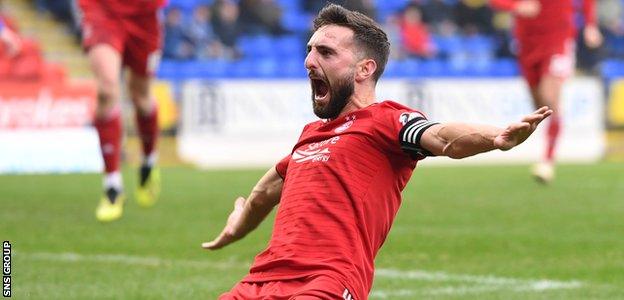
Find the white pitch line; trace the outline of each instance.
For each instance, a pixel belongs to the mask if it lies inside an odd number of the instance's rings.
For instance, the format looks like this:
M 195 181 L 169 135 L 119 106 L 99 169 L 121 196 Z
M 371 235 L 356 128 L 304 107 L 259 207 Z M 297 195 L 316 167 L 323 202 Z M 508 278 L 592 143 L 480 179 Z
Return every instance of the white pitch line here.
M 442 272 L 413 271 L 411 270 L 403 271 L 394 269 L 379 269 L 375 271 L 375 276 L 379 277 L 405 279 L 410 279 L 420 281 L 449 282 L 459 282 L 480 284 L 489 285 L 529 285 L 537 289 L 568 288 L 576 288 L 582 286 L 582 282 L 576 280 L 568 281 L 560 281 L 544 279 L 523 279 L 503 277 L 473 275 L 455 274 L 450 274 Z
M 235 268 L 239 269 L 248 268 L 250 264 L 246 264 L 236 261 L 220 261 L 196 260 L 163 259 L 158 257 L 142 256 L 136 256 L 121 254 L 82 254 L 69 252 L 59 253 L 38 252 L 36 253 L 25 253 L 15 252 L 15 258 L 24 257 L 31 260 L 36 260 L 66 262 L 85 262 L 108 263 L 117 263 L 119 264 L 152 267 L 165 266 L 178 266 L 226 270 Z
M 532 291 L 536 292 L 555 289 L 570 289 L 582 287 L 584 283 L 576 280 L 570 281 L 561 281 L 545 279 L 523 279 L 503 277 L 456 274 L 450 274 L 442 272 L 434 272 L 390 269 L 382 268 L 375 271 L 375 276 L 381 278 L 404 279 L 418 281 L 467 283 L 473 285 L 468 287 L 464 286 L 412 290 L 402 289 L 389 291 L 385 290 L 375 290 L 370 295 L 379 298 L 388 298 L 394 296 L 427 295 L 445 295 L 479 293 L 498 290 L 519 291 Z M 29 253 L 15 252 L 15 258 L 20 259 L 60 262 L 116 263 L 126 265 L 149 267 L 170 266 L 180 266 L 196 268 L 225 270 L 238 269 L 245 269 L 249 267 L 248 263 L 233 260 L 223 261 L 167 259 L 148 256 L 137 256 L 121 254 L 84 254 L 69 252 L 57 253 L 43 252 Z

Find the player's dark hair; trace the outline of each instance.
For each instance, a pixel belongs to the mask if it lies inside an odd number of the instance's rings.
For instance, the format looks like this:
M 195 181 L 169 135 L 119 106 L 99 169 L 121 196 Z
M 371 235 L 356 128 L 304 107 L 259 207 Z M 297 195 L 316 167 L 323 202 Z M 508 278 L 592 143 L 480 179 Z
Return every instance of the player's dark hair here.
M 355 11 L 351 11 L 339 5 L 333 4 L 328 4 L 322 9 L 314 20 L 314 31 L 326 25 L 336 25 L 350 28 L 354 33 L 354 39 L 357 45 L 361 47 L 364 51 L 364 55 L 373 59 L 377 63 L 377 68 L 373 76 L 376 82 L 383 73 L 388 60 L 390 45 L 387 35 L 382 29 L 379 24 L 369 17 L 361 13 Z

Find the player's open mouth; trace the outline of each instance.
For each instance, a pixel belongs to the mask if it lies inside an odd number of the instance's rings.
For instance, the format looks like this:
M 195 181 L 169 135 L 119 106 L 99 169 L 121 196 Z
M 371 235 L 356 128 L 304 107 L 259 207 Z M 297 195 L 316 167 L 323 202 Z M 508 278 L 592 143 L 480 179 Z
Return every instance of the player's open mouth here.
M 312 91 L 314 95 L 314 100 L 318 102 L 319 101 L 323 101 L 327 100 L 329 93 L 329 87 L 328 83 L 320 79 L 312 78 L 311 79 Z

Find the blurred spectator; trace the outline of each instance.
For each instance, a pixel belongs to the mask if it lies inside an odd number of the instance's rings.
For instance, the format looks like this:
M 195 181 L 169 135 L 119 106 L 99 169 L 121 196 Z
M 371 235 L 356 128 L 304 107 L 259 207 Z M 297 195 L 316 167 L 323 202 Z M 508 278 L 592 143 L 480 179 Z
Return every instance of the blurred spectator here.
M 510 58 L 516 56 L 516 50 L 513 45 L 513 37 L 511 33 L 513 25 L 513 18 L 509 12 L 496 11 L 494 15 L 492 23 L 494 30 L 494 34 L 493 34 L 496 50 L 495 56 L 499 58 Z
M 192 40 L 187 34 L 183 25 L 182 11 L 178 7 L 173 7 L 167 11 L 165 19 L 165 31 L 163 47 L 163 57 L 170 59 L 190 59 L 194 57 L 195 52 Z
M 240 35 L 240 27 L 238 22 L 239 16 L 239 9 L 236 4 L 229 0 L 218 0 L 213 3 L 212 9 L 213 13 L 212 21 L 213 29 L 223 46 L 223 56 L 229 58 L 237 58 L 241 56 L 240 52 L 237 47 L 237 42 Z
M 428 25 L 428 28 L 434 33 L 447 36 L 454 34 L 456 30 L 456 26 L 453 19 L 453 6 L 448 3 L 444 0 L 430 0 L 426 1 L 422 0 L 412 0 L 413 3 L 419 6 L 422 13 L 423 22 Z
M 597 10 L 599 26 L 605 37 L 605 54 L 611 57 L 616 57 L 624 60 L 624 1 L 620 0 L 603 0 L 597 2 Z
M 420 58 L 428 58 L 433 56 L 437 52 L 431 39 L 428 28 L 422 21 L 422 15 L 420 9 L 415 5 L 408 5 L 401 16 L 399 20 L 400 33 L 403 49 L 408 56 Z
M 0 16 L 0 53 L 2 53 L 2 56 L 13 57 L 19 54 L 22 45 L 20 37 L 10 27 L 5 24 L 4 17 Z
M 491 34 L 494 32 L 492 24 L 492 19 L 493 13 L 486 0 L 462 0 L 455 6 L 455 16 L 457 24 L 464 34 L 468 35 L 481 34 Z
M 73 8 L 72 7 L 72 0 L 35 0 L 35 6 L 40 10 L 45 10 L 50 12 L 57 19 L 63 22 L 70 24 L 74 24 L 74 20 L 72 12 Z
M 198 5 L 194 10 L 191 20 L 188 27 L 188 35 L 195 48 L 195 58 L 200 59 L 212 58 L 220 56 L 223 50 L 221 44 L 214 33 L 211 20 L 211 8 L 207 5 Z
M 45 63 L 38 44 L 36 41 L 21 37 L 17 27 L 10 17 L 4 15 L 0 15 L 0 80 L 10 80 L 25 81 L 40 80 L 50 80 L 50 82 L 56 82 L 64 79 L 64 70 L 58 66 Z
M 239 4 L 240 14 L 239 20 L 241 27 L 242 33 L 251 35 L 262 34 L 280 35 L 290 33 L 282 26 L 282 9 L 274 0 L 240 0 Z

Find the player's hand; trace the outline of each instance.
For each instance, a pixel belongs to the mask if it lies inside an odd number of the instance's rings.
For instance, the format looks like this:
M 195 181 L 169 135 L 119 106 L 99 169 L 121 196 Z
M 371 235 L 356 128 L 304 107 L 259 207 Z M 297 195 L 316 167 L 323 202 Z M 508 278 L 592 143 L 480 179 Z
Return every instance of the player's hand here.
M 541 7 L 539 1 L 535 0 L 520 0 L 522 1 L 518 1 L 515 7 L 515 13 L 520 16 L 529 18 L 534 17 L 540 13 Z
M 9 57 L 13 57 L 17 55 L 21 50 L 22 43 L 20 37 L 10 29 L 5 27 L 0 30 L 0 40 L 7 50 L 6 51 Z
M 500 134 L 494 139 L 494 144 L 496 148 L 505 151 L 510 149 L 524 142 L 535 130 L 540 122 L 552 114 L 554 112 L 546 106 L 545 106 L 526 116 L 518 123 L 514 123 L 510 125 Z
M 583 35 L 585 44 L 590 48 L 596 48 L 600 46 L 601 45 L 603 41 L 603 37 L 600 31 L 596 25 L 586 25 L 583 30 Z
M 216 250 L 221 248 L 241 238 L 236 231 L 236 225 L 240 217 L 244 207 L 245 202 L 245 198 L 240 197 L 236 199 L 234 205 L 234 209 L 229 216 L 225 227 L 218 237 L 211 241 L 202 243 L 202 248 L 212 250 Z

